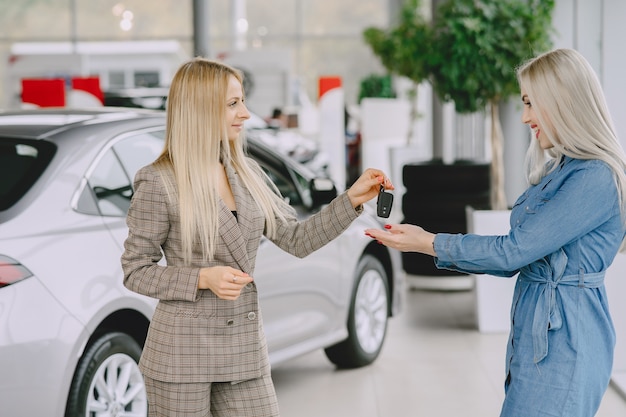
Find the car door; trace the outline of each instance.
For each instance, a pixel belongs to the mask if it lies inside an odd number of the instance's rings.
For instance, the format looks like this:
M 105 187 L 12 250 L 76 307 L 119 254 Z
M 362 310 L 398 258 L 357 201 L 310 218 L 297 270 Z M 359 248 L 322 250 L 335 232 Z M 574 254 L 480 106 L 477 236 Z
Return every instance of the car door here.
M 256 260 L 255 280 L 259 293 L 265 332 L 271 357 L 291 356 L 297 352 L 311 350 L 314 344 L 316 348 L 323 346 L 333 337 L 332 333 L 343 326 L 339 311 L 346 301 L 341 299 L 339 292 L 341 275 L 340 252 L 337 248 L 338 241 L 336 240 L 303 259 L 298 258 L 282 250 L 264 237 Z M 308 182 L 294 170 L 277 160 L 266 160 L 256 159 L 278 188 L 282 195 L 295 209 L 301 221 L 312 214 L 302 205 L 302 196 L 308 192 Z

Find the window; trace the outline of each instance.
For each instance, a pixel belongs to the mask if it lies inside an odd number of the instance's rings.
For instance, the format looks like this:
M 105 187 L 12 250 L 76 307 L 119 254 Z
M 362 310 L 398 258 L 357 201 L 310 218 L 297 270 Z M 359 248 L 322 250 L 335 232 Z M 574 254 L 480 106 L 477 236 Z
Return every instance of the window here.
M 134 87 L 159 87 L 160 85 L 159 73 L 156 71 L 135 71 L 134 74 Z
M 113 147 L 121 162 L 129 178 L 134 179 L 134 175 L 140 168 L 153 162 L 159 156 L 163 149 L 165 132 L 161 130 L 150 132 L 144 132 L 127 137 L 117 142 Z
M 5 210 L 9 208 L 22 198 L 38 179 L 51 160 L 57 148 L 51 143 L 44 141 L 13 141 L 9 139 L 0 144 L 0 179 L 0 211 Z
M 125 75 L 124 71 L 110 71 L 108 74 L 108 88 L 122 88 L 126 87 L 125 76 Z
M 270 179 L 276 186 L 282 196 L 290 205 L 295 206 L 302 205 L 302 200 L 294 183 L 290 178 L 282 174 L 276 169 L 263 162 L 264 161 L 257 160 L 261 167 L 266 173 Z
M 164 130 L 137 132 L 122 138 L 104 153 L 88 176 L 87 185 L 79 199 L 77 210 L 87 214 L 99 214 L 105 216 L 116 216 L 121 217 L 126 216 L 133 193 L 133 182 L 136 172 L 142 167 L 151 163 L 156 159 L 163 149 L 164 135 Z
M 103 156 L 88 179 L 88 183 L 96 199 L 98 208 L 101 215 L 108 216 L 125 216 L 130 205 L 130 201 L 132 196 L 132 189 L 131 180 L 127 175 L 113 151 L 110 148 Z

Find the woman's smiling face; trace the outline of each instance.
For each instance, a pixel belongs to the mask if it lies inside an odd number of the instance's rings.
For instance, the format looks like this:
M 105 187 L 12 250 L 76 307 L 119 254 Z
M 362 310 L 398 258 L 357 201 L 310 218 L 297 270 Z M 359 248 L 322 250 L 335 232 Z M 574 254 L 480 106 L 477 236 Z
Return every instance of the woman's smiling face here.
M 242 85 L 236 77 L 231 76 L 229 80 L 226 103 L 227 107 L 226 115 L 227 119 L 228 138 L 232 141 L 236 139 L 244 127 L 244 121 L 250 118 L 250 114 L 248 111 L 244 101 L 243 90 Z
M 553 147 L 554 146 L 549 140 L 547 136 L 544 132 L 536 115 L 535 111 L 529 98 L 523 88 L 521 91 L 521 98 L 524 105 L 522 116 L 522 122 L 528 125 L 532 131 L 534 137 L 539 143 L 541 148 L 545 150 Z

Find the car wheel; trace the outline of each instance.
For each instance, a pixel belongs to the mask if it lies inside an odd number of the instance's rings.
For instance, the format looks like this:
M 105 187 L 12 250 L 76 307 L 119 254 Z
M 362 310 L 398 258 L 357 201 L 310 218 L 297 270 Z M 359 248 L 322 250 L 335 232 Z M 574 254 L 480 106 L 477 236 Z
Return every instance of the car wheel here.
M 144 381 L 138 366 L 138 362 L 141 354 L 141 347 L 133 338 L 123 333 L 115 332 L 103 335 L 91 345 L 80 360 L 73 380 L 68 398 L 66 417 L 86 417 L 98 415 L 119 416 L 131 413 L 135 416 L 147 416 L 147 399 Z
M 348 319 L 348 326 L 349 338 L 335 345 L 325 349 L 326 356 L 336 365 L 341 368 L 355 368 L 370 364 L 377 358 L 381 350 L 386 335 L 388 315 L 389 296 L 387 275 L 383 266 L 379 260 L 370 255 L 365 255 L 358 264 L 356 275 L 356 284 L 352 297 Z

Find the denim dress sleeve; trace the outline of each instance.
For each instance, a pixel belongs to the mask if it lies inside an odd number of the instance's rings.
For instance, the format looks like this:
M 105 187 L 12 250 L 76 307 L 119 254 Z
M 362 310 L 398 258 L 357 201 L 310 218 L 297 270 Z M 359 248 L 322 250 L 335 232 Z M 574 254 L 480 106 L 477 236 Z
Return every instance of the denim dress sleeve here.
M 538 184 L 530 187 L 519 198 L 512 209 L 510 222 L 511 228 L 507 236 L 481 236 L 473 234 L 436 234 L 434 245 L 437 256 L 435 263 L 440 268 L 476 274 L 488 274 L 498 276 L 513 276 L 521 268 L 556 251 L 568 244 L 591 232 L 619 212 L 617 190 L 611 169 L 603 162 L 595 160 L 581 160 L 567 158 Z M 602 236 L 597 236 L 598 243 L 602 243 Z

